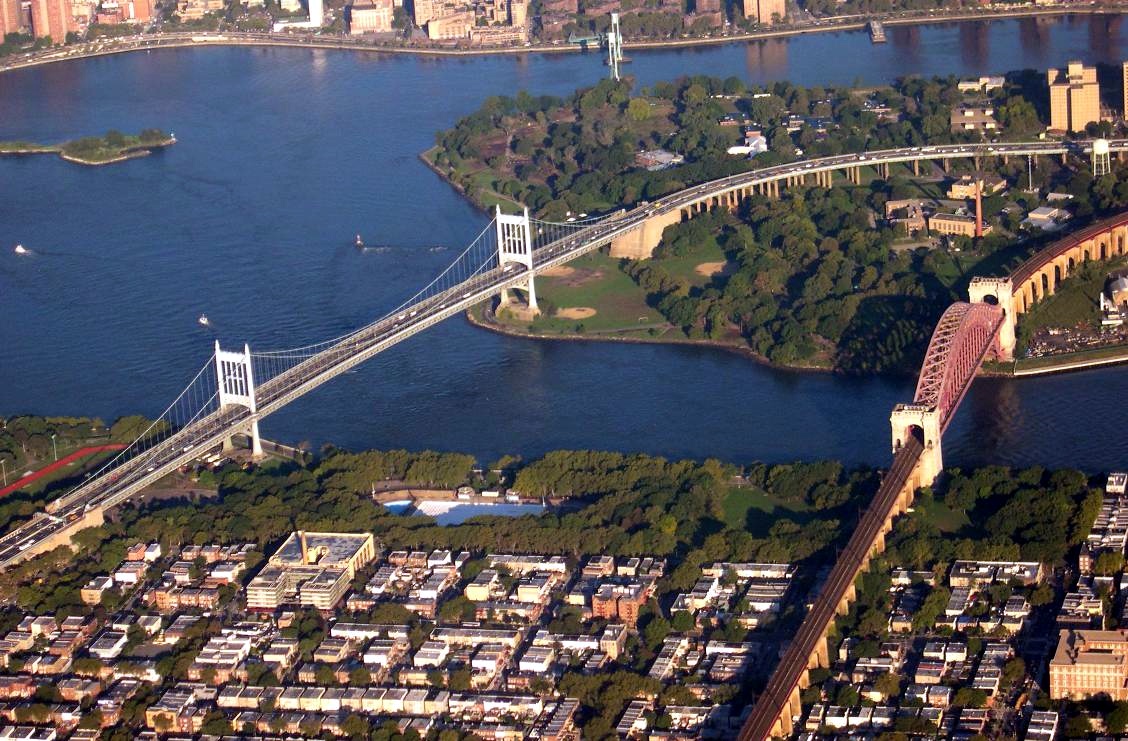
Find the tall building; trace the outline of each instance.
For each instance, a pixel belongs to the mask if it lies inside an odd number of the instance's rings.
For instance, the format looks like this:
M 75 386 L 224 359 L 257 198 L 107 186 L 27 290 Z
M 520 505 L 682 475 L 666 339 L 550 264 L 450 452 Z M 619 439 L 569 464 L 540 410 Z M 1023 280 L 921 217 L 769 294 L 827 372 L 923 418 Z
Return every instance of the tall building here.
M 470 10 L 451 13 L 430 19 L 427 23 L 427 35 L 430 40 L 453 40 L 468 39 L 470 30 L 474 25 L 474 13 Z
M 753 20 L 762 25 L 771 25 L 775 19 L 783 20 L 786 15 L 786 0 L 743 0 L 743 10 L 745 18 Z
M 436 15 L 435 0 L 413 0 L 412 6 L 413 12 L 413 20 L 415 25 L 421 28 Z
M 0 0 L 0 38 L 9 33 L 15 33 L 19 31 L 21 26 L 20 17 L 20 0 Z
M 1095 67 L 1086 67 L 1079 61 L 1070 61 L 1065 70 L 1049 69 L 1047 73 L 1051 110 L 1050 129 L 1062 131 L 1082 131 L 1088 123 L 1100 120 L 1099 89 Z
M 323 25 L 324 21 L 324 0 L 308 0 L 309 18 L 311 25 L 315 27 L 319 27 Z
M 509 23 L 516 27 L 522 27 L 526 24 L 528 8 L 527 0 L 510 0 L 509 5 Z
M 58 44 L 64 43 L 68 32 L 74 30 L 72 18 L 71 0 L 31 0 L 33 34 L 37 37 L 50 37 L 53 43 Z
M 356 35 L 367 33 L 382 33 L 391 31 L 394 10 L 392 0 L 357 0 L 351 5 L 349 30 L 351 34 Z
M 153 0 L 127 0 L 122 6 L 125 19 L 131 21 L 139 23 L 148 23 L 152 18 L 153 4 Z
M 1122 65 L 1122 79 L 1124 83 L 1123 92 L 1123 104 L 1122 108 L 1123 118 L 1128 119 L 1128 62 L 1124 62 Z

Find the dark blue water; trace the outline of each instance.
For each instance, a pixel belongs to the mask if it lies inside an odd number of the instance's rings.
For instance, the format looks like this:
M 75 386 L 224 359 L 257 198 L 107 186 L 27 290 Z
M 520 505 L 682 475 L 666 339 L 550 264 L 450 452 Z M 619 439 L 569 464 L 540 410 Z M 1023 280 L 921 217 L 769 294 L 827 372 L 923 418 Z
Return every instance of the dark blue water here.
M 317 341 L 369 321 L 425 284 L 486 221 L 415 158 L 441 129 L 477 107 L 485 96 L 518 91 L 565 94 L 606 74 L 597 55 L 429 59 L 309 50 L 201 49 L 124 55 L 0 74 L 0 137 L 49 141 L 151 126 L 174 130 L 181 143 L 158 155 L 106 168 L 82 168 L 48 157 L 0 160 L 0 413 L 158 414 L 206 360 L 214 340 L 266 349 Z M 849 379 L 775 371 L 723 352 L 677 347 L 533 342 L 496 336 L 454 319 L 380 356 L 265 421 L 265 435 L 293 442 L 467 450 L 487 460 L 507 451 L 532 455 L 558 447 L 595 447 L 746 461 L 833 458 L 884 465 L 889 459 L 888 410 L 912 395 L 912 379 Z M 787 78 L 803 84 L 885 81 L 902 74 L 981 74 L 1062 64 L 1069 58 L 1119 63 L 1128 34 L 1117 20 L 1080 18 L 889 29 L 890 43 L 875 47 L 859 32 L 693 50 L 634 52 L 629 72 L 645 84 L 686 74 L 738 75 L 753 83 Z M 948 463 L 1039 463 L 1103 469 L 1128 465 L 1118 406 L 1128 392 L 1128 371 L 1113 369 L 1033 381 L 977 381 L 944 445 Z M 357 253 L 350 244 L 356 232 L 396 247 L 385 253 Z M 17 258 L 10 249 L 19 241 L 36 254 Z M 204 311 L 213 325 L 205 330 L 194 321 Z

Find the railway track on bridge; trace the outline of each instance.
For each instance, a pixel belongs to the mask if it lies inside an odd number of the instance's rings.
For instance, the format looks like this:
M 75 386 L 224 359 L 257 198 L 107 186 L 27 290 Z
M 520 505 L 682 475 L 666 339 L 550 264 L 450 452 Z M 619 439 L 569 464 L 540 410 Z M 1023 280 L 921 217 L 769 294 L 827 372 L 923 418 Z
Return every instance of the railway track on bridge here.
M 857 576 L 867 563 L 875 542 L 885 523 L 891 516 L 897 501 L 908 483 L 923 449 L 923 443 L 914 437 L 897 453 L 878 490 L 832 570 L 814 603 L 770 677 L 764 692 L 760 696 L 738 737 L 742 741 L 761 741 L 771 737 L 777 729 L 777 722 L 786 714 L 803 677 L 837 615 L 837 608 L 845 599 Z

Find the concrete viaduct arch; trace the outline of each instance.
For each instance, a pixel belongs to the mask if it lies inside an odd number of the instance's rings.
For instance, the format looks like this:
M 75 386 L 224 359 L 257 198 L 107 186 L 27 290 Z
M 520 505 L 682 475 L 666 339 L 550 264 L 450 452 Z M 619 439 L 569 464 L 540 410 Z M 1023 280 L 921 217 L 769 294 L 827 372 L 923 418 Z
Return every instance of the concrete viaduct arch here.
M 1038 302 L 1054 294 L 1062 282 L 1076 271 L 1079 265 L 1091 261 L 1101 261 L 1128 254 L 1128 212 L 1098 222 L 1044 248 L 1020 265 L 1011 275 L 1001 278 L 973 278 L 969 286 L 969 298 L 972 303 L 993 303 L 1003 307 L 1004 319 L 999 331 L 1000 359 L 1013 360 L 1018 317 L 1027 312 Z
M 716 180 L 659 198 L 652 204 L 644 207 L 647 218 L 636 227 L 615 237 L 609 246 L 613 258 L 644 259 L 652 256 L 665 228 L 716 207 L 736 208 L 743 201 L 757 194 L 778 199 L 782 188 L 811 183 L 828 189 L 834 186 L 837 173 L 853 184 L 861 183 L 862 168 L 873 168 L 880 177 L 888 177 L 893 164 L 907 164 L 917 171 L 921 162 L 939 161 L 946 167 L 952 159 L 972 159 L 978 164 L 985 158 L 1060 156 L 1064 159 L 1069 153 L 1086 157 L 1091 151 L 1091 142 L 1039 142 L 942 145 L 874 151 L 860 154 L 839 155 L 768 167 Z M 1109 149 L 1123 156 L 1128 150 L 1128 140 L 1109 140 Z

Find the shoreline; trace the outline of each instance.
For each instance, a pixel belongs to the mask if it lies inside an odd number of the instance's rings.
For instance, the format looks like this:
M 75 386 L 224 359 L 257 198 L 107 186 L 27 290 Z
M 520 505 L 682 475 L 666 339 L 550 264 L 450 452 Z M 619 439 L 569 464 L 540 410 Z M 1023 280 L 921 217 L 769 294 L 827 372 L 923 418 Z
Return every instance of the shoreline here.
M 582 342 L 599 342 L 694 347 L 706 347 L 727 352 L 749 359 L 762 366 L 775 370 L 796 373 L 842 375 L 832 367 L 804 366 L 792 366 L 775 363 L 749 348 L 713 340 L 675 340 L 625 336 L 612 334 L 603 335 L 557 334 L 548 334 L 527 332 L 508 327 L 494 320 L 480 318 L 475 316 L 472 309 L 462 313 L 468 322 L 475 327 L 502 335 L 523 339 L 541 341 Z
M 24 69 L 60 62 L 157 49 L 217 46 L 289 47 L 440 57 L 457 57 L 590 52 L 588 47 L 563 41 L 553 44 L 473 48 L 386 46 L 349 40 L 346 36 L 320 37 L 298 37 L 242 32 L 180 31 L 169 34 L 157 34 L 141 38 L 105 39 L 45 50 L 28 59 L 0 63 L 0 72 Z M 735 44 L 813 34 L 864 30 L 869 18 L 850 16 L 838 22 L 831 18 L 821 22 L 773 30 L 764 30 L 721 36 L 625 41 L 624 50 L 670 49 Z M 982 20 L 1095 15 L 1128 15 L 1128 5 L 1109 6 L 1033 8 L 1027 7 L 1001 10 L 971 11 L 962 10 L 948 14 L 928 14 L 904 17 L 873 17 L 887 26 L 921 26 Z
M 703 347 L 727 352 L 751 360 L 757 364 L 776 371 L 800 374 L 825 374 L 850 377 L 832 367 L 794 366 L 772 362 L 749 348 L 712 340 L 675 340 L 624 336 L 616 334 L 597 335 L 532 333 L 506 326 L 493 319 L 477 317 L 472 309 L 464 312 L 465 319 L 474 327 L 506 336 L 534 341 L 597 342 L 696 347 Z M 1020 364 L 1031 360 L 1019 360 L 995 365 L 1010 366 L 1009 370 L 981 367 L 978 377 L 1020 379 L 1075 372 L 1119 365 L 1128 364 L 1128 345 L 1109 347 L 1115 353 L 1107 357 L 1085 358 L 1085 354 L 1099 351 L 1090 350 L 1038 358 L 1039 361 L 1048 361 L 1045 365 L 1023 369 Z M 863 378 L 888 377 L 915 377 L 915 373 L 894 373 L 866 374 Z
M 154 144 L 139 144 L 123 148 L 113 157 L 102 160 L 91 160 L 65 153 L 63 145 L 52 145 L 34 146 L 18 149 L 0 149 L 0 157 L 26 157 L 53 154 L 67 162 L 84 166 L 95 167 L 110 165 L 149 156 L 156 150 L 166 148 L 173 145 L 177 141 L 171 138 Z

